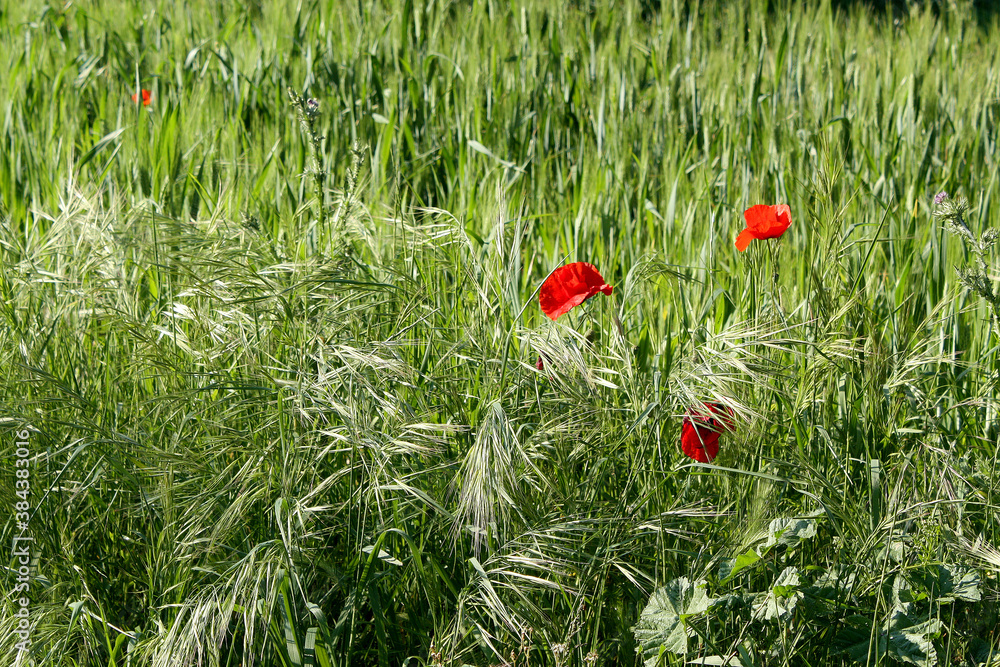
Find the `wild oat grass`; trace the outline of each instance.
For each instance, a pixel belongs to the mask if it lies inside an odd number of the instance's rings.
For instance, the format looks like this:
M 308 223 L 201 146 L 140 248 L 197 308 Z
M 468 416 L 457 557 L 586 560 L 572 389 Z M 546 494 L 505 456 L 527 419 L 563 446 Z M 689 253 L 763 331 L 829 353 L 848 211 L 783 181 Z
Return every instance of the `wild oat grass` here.
M 30 653 L 18 653 L 17 557 L 6 568 L 0 649 L 7 663 L 50 665 L 654 665 L 997 664 L 998 626 L 997 342 L 991 337 L 995 268 L 986 245 L 969 252 L 934 214 L 938 191 L 969 200 L 961 219 L 976 243 L 1000 227 L 996 133 L 1000 108 L 1000 39 L 994 15 L 967 2 L 898 4 L 886 10 L 848 2 L 396 2 L 0 3 L 0 328 L 4 543 L 17 536 L 16 433 L 30 433 Z M 616 289 L 552 322 L 539 311 L 536 290 L 553 269 L 569 261 L 590 261 Z M 711 464 L 695 464 L 679 451 L 682 415 L 702 401 L 732 408 L 737 426 Z M 788 203 L 794 224 L 778 239 L 734 249 L 747 206 Z M 130 99 L 145 88 L 150 105 Z

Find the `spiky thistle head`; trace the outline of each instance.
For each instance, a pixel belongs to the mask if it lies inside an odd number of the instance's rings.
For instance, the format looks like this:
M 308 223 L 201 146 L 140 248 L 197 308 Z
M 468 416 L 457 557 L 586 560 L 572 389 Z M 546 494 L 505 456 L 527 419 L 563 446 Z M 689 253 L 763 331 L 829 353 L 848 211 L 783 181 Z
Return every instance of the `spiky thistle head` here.
M 942 192 L 935 196 L 934 201 L 936 207 L 934 211 L 934 216 L 946 222 L 958 222 L 964 226 L 964 218 L 970 210 L 970 206 L 968 200 L 962 196 L 952 198 L 946 192 Z

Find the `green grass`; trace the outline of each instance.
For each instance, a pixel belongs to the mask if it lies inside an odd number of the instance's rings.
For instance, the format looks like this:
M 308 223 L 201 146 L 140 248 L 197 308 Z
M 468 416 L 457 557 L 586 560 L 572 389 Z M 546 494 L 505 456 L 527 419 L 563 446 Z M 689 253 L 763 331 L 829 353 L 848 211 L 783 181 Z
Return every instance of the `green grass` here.
M 994 18 L 965 3 L 915 3 L 894 13 L 826 2 L 542 2 L 417 2 L 77 3 L 65 7 L 0 0 L 0 438 L 4 544 L 15 537 L 17 432 L 30 431 L 31 655 L 37 665 L 627 665 L 733 655 L 747 665 L 998 664 L 1000 594 L 997 345 L 987 304 L 961 286 L 956 270 L 974 257 L 932 214 L 937 191 L 968 196 L 974 231 L 999 227 L 997 133 L 1000 116 L 1000 32 Z M 537 287 L 562 262 L 591 261 L 615 287 L 552 324 L 537 308 Z M 682 415 L 696 401 L 728 404 L 738 419 L 712 466 L 694 465 L 679 450 Z M 733 248 L 747 206 L 787 202 L 795 222 L 779 242 Z M 18 604 L 11 594 L 0 605 L 0 654 L 14 663 Z M 288 90 L 321 104 L 311 134 Z M 18 563 L 11 557 L 3 587 L 15 589 Z M 129 99 L 140 88 L 153 93 L 146 109 Z

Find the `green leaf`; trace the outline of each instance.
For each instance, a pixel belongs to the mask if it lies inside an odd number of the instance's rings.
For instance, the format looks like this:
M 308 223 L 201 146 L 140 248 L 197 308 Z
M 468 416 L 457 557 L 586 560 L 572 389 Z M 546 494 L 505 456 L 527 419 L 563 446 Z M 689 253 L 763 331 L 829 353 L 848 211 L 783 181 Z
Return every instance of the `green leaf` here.
M 975 638 L 970 641 L 969 646 L 969 654 L 975 660 L 974 664 L 984 667 L 994 667 L 1000 663 L 1000 649 L 981 639 Z
M 904 631 L 890 633 L 888 639 L 889 655 L 901 661 L 922 667 L 932 667 L 937 664 L 937 656 L 933 644 L 932 635 L 936 635 L 940 632 L 941 624 L 938 620 L 932 619 L 918 625 L 909 627 Z
M 763 618 L 769 620 L 788 618 L 799 602 L 803 599 L 804 595 L 799 589 L 800 583 L 799 570 L 794 567 L 787 567 L 782 571 L 769 592 L 758 595 L 754 610 L 754 618 Z
M 778 518 L 771 521 L 768 528 L 768 537 L 764 547 L 769 548 L 776 545 L 783 545 L 793 549 L 803 540 L 815 537 L 817 533 L 817 522 L 813 519 L 806 519 Z
M 874 651 L 871 646 L 871 634 L 869 628 L 856 628 L 852 627 L 844 630 L 837 636 L 838 643 L 844 644 L 842 649 L 853 661 L 865 664 L 875 664 L 880 656 L 885 655 L 887 648 L 887 638 L 885 634 L 876 632 L 876 643 Z
M 906 544 L 898 540 L 891 540 L 890 542 L 881 547 L 877 553 L 876 557 L 878 561 L 890 560 L 895 563 L 901 564 L 905 560 L 906 550 Z
M 939 603 L 949 603 L 960 599 L 965 601 L 976 602 L 981 600 L 980 583 L 980 577 L 978 573 L 968 568 L 952 564 L 942 564 L 927 568 L 924 572 L 922 583 L 932 597 Z
M 854 585 L 856 577 L 855 573 L 847 570 L 840 566 L 835 565 L 828 570 L 824 571 L 813 580 L 813 586 L 817 591 L 827 595 L 851 589 Z
M 637 641 L 641 646 L 647 667 L 653 667 L 658 663 L 663 650 L 679 654 L 687 653 L 687 637 L 694 632 L 686 626 L 685 619 L 693 615 L 706 611 L 713 601 L 705 592 L 706 580 L 698 580 L 692 583 L 684 576 L 671 581 L 653 593 L 637 624 L 632 628 Z
M 118 138 L 127 128 L 122 127 L 104 136 L 91 148 L 82 156 L 78 164 L 78 170 L 82 169 L 84 166 L 94 159 L 98 153 Z
M 892 587 L 892 597 L 893 609 L 900 610 L 907 614 L 911 613 L 913 603 L 925 599 L 926 595 L 919 592 L 914 592 L 910 583 L 902 574 L 897 574 L 893 580 Z
M 492 158 L 504 166 L 509 168 L 515 166 L 514 163 L 502 159 L 497 156 L 489 149 L 480 142 L 470 139 L 468 142 L 469 147 L 475 151 Z
M 307 630 L 303 648 L 303 667 L 312 667 L 315 665 L 316 651 L 316 640 L 318 629 L 319 628 L 314 627 L 307 629 Z
M 923 667 L 934 667 L 937 663 L 937 657 L 932 640 L 941 633 L 942 623 L 934 618 L 920 623 L 897 627 L 887 633 L 883 630 L 875 630 L 875 648 L 871 647 L 872 629 L 867 624 L 871 619 L 859 618 L 862 624 L 857 627 L 849 627 L 837 636 L 837 642 L 844 646 L 841 650 L 848 654 L 853 660 L 871 665 L 885 655 L 899 661 Z M 906 618 L 900 613 L 894 617 L 893 625 Z
M 816 576 L 811 585 L 802 588 L 806 613 L 813 618 L 841 613 L 844 603 L 849 603 L 849 597 L 854 587 L 856 576 L 854 572 L 839 566 L 833 566 L 828 570 L 823 570 Z
M 722 579 L 721 583 L 727 583 L 743 570 L 754 565 L 762 559 L 753 548 L 751 548 L 733 560 L 723 561 L 720 567 L 720 576 Z
M 378 549 L 377 557 L 381 560 L 392 565 L 399 566 L 404 565 L 401 561 L 394 557 L 383 549 Z M 363 553 L 371 554 L 375 549 L 373 545 L 368 545 L 362 548 Z

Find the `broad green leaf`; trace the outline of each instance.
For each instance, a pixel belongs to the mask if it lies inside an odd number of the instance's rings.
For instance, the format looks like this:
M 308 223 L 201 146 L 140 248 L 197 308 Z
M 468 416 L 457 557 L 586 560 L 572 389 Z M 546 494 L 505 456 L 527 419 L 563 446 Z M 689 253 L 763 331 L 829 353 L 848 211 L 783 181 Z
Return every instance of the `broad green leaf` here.
M 830 569 L 825 571 L 814 579 L 813 584 L 814 588 L 824 592 L 834 592 L 852 589 L 855 582 L 856 574 L 839 566 L 832 566 Z
M 658 662 L 662 649 L 682 655 L 687 652 L 687 637 L 692 633 L 685 623 L 687 617 L 706 611 L 713 601 L 705 592 L 706 581 L 700 579 L 692 583 L 684 576 L 671 581 L 653 593 L 637 624 L 633 628 L 634 635 L 641 648 L 647 667 L 654 667 Z
M 937 656 L 934 648 L 932 635 L 936 635 L 940 632 L 941 624 L 938 620 L 932 619 L 915 626 L 912 626 L 901 632 L 891 632 L 888 639 L 889 655 L 901 661 L 921 667 L 932 667 L 937 664 Z
M 933 566 L 925 570 L 922 583 L 934 600 L 942 604 L 961 600 L 976 602 L 981 600 L 980 583 L 980 575 L 973 570 L 953 564 L 943 564 Z
M 865 665 L 874 664 L 878 661 L 879 657 L 885 655 L 887 648 L 887 637 L 885 633 L 876 631 L 875 647 L 871 647 L 871 631 L 867 628 L 855 628 L 851 627 L 840 632 L 837 637 L 838 643 L 844 644 L 842 650 L 854 661 Z
M 788 618 L 796 606 L 804 597 L 803 593 L 799 590 L 800 580 L 798 569 L 794 567 L 787 567 L 782 572 L 770 590 L 757 596 L 754 612 L 755 618 L 763 618 L 769 620 Z
M 730 594 L 726 594 L 716 598 L 712 598 L 709 609 L 713 610 L 720 609 L 740 609 L 747 606 L 748 601 L 746 597 L 740 595 Z
M 849 602 L 849 597 L 853 588 L 856 577 L 855 573 L 837 566 L 833 566 L 828 570 L 824 570 L 817 575 L 810 586 L 804 586 L 802 589 L 804 596 L 803 602 L 809 615 L 814 618 L 840 612 L 844 604 Z
M 995 646 L 981 639 L 976 638 L 971 640 L 969 644 L 969 651 L 970 657 L 976 662 L 974 663 L 983 667 L 995 667 L 1000 664 L 1000 647 Z
M 720 567 L 720 576 L 722 579 L 722 583 L 727 583 L 743 570 L 754 565 L 762 559 L 760 557 L 755 550 L 751 548 L 736 558 L 732 560 L 723 561 Z
M 892 596 L 893 608 L 902 610 L 909 615 L 912 603 L 925 599 L 926 595 L 918 592 L 914 592 L 910 583 L 902 574 L 897 574 L 893 580 L 892 589 Z
M 817 533 L 817 522 L 813 519 L 776 518 L 770 522 L 768 529 L 768 536 L 765 545 L 765 549 L 777 545 L 783 545 L 794 549 L 802 540 L 815 537 Z
M 906 546 L 903 541 L 893 540 L 881 547 L 877 553 L 876 558 L 879 562 L 889 560 L 896 563 L 904 563 L 906 552 Z
M 864 664 L 873 664 L 883 656 L 887 655 L 896 660 L 922 667 L 934 667 L 937 663 L 937 656 L 932 641 L 941 632 L 942 624 L 936 618 L 887 631 L 875 629 L 875 647 L 871 646 L 872 630 L 867 624 L 871 619 L 859 618 L 860 624 L 856 627 L 848 628 L 838 634 L 837 641 L 843 646 L 842 650 L 854 660 Z M 893 624 L 905 617 L 897 615 Z

